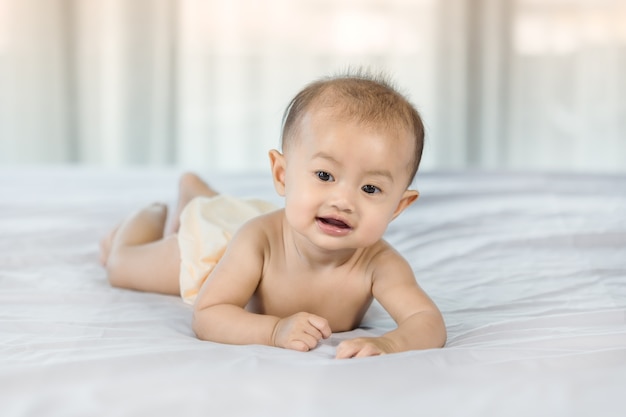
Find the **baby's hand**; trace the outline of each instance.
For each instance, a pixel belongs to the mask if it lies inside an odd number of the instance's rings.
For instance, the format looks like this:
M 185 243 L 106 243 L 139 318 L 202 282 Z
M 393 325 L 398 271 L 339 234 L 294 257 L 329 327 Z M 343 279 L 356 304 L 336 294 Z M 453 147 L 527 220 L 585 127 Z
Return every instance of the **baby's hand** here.
M 347 358 L 373 356 L 395 352 L 391 343 L 388 339 L 381 337 L 372 338 L 368 337 L 363 337 L 343 341 L 338 346 L 336 350 L 336 358 L 340 359 Z
M 272 339 L 275 346 L 301 351 L 308 351 L 316 347 L 320 339 L 330 337 L 331 330 L 327 320 L 319 316 L 303 312 L 301 312 L 279 320 L 274 329 Z

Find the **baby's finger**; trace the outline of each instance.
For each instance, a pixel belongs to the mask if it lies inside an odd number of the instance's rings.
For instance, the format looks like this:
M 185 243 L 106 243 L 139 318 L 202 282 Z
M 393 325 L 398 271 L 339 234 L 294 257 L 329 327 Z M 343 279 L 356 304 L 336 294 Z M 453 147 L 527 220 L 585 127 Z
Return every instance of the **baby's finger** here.
M 375 346 L 370 344 L 366 344 L 360 347 L 362 348 L 352 357 L 357 358 L 373 356 L 378 356 L 382 354 L 382 351 Z
M 319 339 L 315 338 L 315 337 L 305 333 L 300 334 L 302 335 L 296 336 L 298 337 L 294 340 L 294 344 L 298 346 L 303 346 L 302 352 L 303 351 L 307 351 L 312 349 L 316 347 Z
M 302 352 L 306 352 L 310 350 L 310 349 L 306 343 L 300 340 L 294 340 L 289 343 L 286 347 L 290 349 Z
M 318 329 L 314 326 L 309 324 L 306 328 L 302 329 L 304 333 L 311 336 L 317 340 L 315 341 L 318 341 L 323 338 L 323 335 L 319 329 Z
M 321 334 L 324 339 L 325 339 L 331 336 L 332 332 L 327 320 L 325 318 L 311 314 L 308 319 L 309 323 L 317 329 Z
M 338 346 L 336 350 L 336 359 L 342 359 L 351 358 L 355 356 L 360 351 L 360 347 L 358 344 L 351 341 L 342 341 Z

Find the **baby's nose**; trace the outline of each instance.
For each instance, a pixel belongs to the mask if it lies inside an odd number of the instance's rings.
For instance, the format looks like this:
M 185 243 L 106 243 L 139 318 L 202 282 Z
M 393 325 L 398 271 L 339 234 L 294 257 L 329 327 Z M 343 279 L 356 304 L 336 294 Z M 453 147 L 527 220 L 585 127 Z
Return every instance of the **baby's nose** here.
M 354 211 L 355 205 L 355 193 L 345 187 L 337 187 L 331 198 L 331 205 L 339 211 L 350 213 Z

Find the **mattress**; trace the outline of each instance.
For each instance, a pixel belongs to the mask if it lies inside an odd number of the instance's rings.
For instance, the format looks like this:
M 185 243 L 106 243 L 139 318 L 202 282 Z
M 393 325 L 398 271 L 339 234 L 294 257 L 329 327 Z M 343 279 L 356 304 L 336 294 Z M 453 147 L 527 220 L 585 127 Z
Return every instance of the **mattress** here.
M 538 174 L 495 172 L 428 172 L 418 174 L 416 185 L 422 197 L 390 225 L 385 236 L 409 261 L 419 282 L 442 310 L 449 334 L 445 348 L 346 360 L 333 359 L 338 342 L 357 335 L 378 335 L 394 327 L 394 321 L 374 302 L 359 329 L 333 335 L 307 354 L 265 346 L 233 346 L 198 340 L 190 329 L 192 310 L 177 297 L 111 288 L 98 261 L 98 239 L 130 212 L 155 201 L 175 204 L 178 170 L 149 168 L 110 170 L 79 167 L 0 168 L 0 416 L 392 416 L 626 416 L 626 175 Z M 201 173 L 217 190 L 243 197 L 260 197 L 282 205 L 268 175 L 207 172 Z

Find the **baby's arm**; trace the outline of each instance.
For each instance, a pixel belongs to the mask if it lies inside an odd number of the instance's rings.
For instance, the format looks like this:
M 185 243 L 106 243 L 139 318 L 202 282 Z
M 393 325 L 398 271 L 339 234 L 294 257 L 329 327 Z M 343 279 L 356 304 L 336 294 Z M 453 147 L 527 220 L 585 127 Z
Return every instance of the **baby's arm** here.
M 257 223 L 253 221 L 243 226 L 230 243 L 224 255 L 203 286 L 194 307 L 193 329 L 199 339 L 231 344 L 260 344 L 288 348 L 303 351 L 307 351 L 316 346 L 320 339 L 329 337 L 331 333 L 328 323 L 324 318 L 303 312 L 284 318 L 268 315 L 256 314 L 246 311 L 245 307 L 256 290 L 262 275 L 265 248 L 267 239 Z
M 397 328 L 379 337 L 369 338 L 358 338 L 344 341 L 338 346 L 336 354 L 337 358 L 344 358 L 370 356 L 411 350 L 441 347 L 445 344 L 446 336 L 446 330 L 442 315 L 437 307 L 424 291 L 418 286 L 410 266 L 397 252 L 391 250 L 379 256 L 378 263 L 373 277 L 372 287 L 373 295 L 387 311 L 397 323 Z

